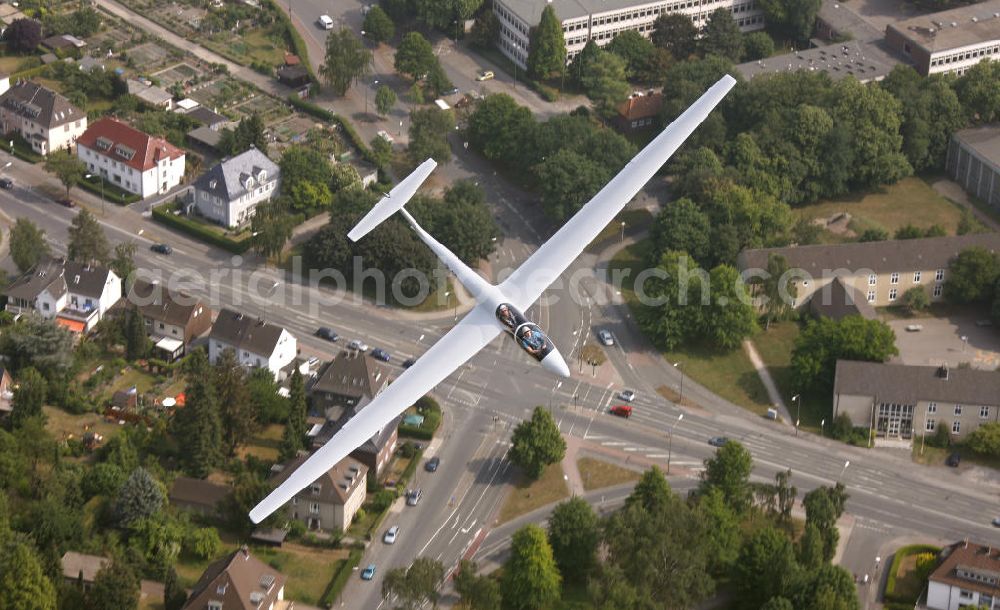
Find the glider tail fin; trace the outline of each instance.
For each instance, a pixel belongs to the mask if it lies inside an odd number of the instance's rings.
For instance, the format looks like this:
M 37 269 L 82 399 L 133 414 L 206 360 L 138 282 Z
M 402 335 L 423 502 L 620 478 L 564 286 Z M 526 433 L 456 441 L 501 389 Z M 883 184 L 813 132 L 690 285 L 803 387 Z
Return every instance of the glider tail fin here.
M 403 207 L 412 197 L 437 165 L 433 159 L 427 159 L 380 200 L 357 224 L 348 234 L 349 239 L 356 242 Z

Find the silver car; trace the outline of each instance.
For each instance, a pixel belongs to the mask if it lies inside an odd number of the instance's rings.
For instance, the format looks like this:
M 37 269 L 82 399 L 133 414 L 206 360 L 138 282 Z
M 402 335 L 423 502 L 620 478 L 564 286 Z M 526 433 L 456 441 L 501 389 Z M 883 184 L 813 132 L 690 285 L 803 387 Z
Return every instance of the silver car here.
M 603 329 L 598 332 L 598 336 L 602 344 L 606 346 L 614 346 L 614 340 L 613 336 L 609 330 Z
M 406 504 L 410 506 L 416 506 L 418 503 L 422 495 L 422 490 L 419 488 L 412 490 L 408 491 L 407 494 Z
M 383 540 L 385 544 L 393 544 L 395 543 L 400 529 L 399 526 L 391 526 L 385 533 Z

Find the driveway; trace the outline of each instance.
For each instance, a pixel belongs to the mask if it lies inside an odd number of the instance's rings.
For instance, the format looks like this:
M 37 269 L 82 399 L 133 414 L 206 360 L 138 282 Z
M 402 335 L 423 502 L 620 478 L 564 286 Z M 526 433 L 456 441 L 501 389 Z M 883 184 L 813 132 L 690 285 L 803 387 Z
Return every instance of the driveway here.
M 992 370 L 1000 366 L 1000 335 L 994 327 L 977 326 L 977 321 L 988 319 L 988 312 L 984 309 L 979 316 L 972 312 L 938 318 L 922 317 L 889 321 L 896 334 L 896 344 L 900 353 L 892 362 L 910 365 L 939 365 L 945 363 L 952 367 L 967 362 L 975 368 Z M 920 325 L 920 331 L 906 331 L 909 325 Z

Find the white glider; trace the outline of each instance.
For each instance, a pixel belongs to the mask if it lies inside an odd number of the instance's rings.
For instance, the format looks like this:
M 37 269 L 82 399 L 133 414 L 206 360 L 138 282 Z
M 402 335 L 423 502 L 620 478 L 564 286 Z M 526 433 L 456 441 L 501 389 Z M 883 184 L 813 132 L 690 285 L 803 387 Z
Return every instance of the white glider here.
M 403 207 L 437 164 L 429 158 L 377 203 L 348 235 L 351 240 L 357 241 L 393 214 L 399 211 L 418 235 L 477 300 L 473 310 L 347 423 L 250 512 L 251 521 L 258 523 L 287 503 L 301 490 L 314 482 L 356 448 L 374 436 L 385 426 L 503 332 L 510 334 L 519 346 L 549 371 L 568 378 L 569 370 L 558 350 L 538 326 L 526 319 L 520 312 L 531 306 L 550 285 L 653 176 L 719 103 L 737 82 L 726 74 L 627 164 L 616 176 L 501 285 L 493 285 L 477 274 L 419 226 Z

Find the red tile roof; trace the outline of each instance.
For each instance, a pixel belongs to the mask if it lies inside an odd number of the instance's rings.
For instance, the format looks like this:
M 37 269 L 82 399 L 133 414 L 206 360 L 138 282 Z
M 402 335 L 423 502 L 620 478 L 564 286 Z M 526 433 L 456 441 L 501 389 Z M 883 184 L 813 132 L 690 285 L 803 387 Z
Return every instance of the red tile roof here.
M 633 96 L 629 99 L 621 103 L 617 108 L 619 115 L 628 120 L 636 120 L 642 118 L 654 117 L 658 115 L 662 106 L 663 96 L 659 93 L 653 93 L 640 96 Z
M 77 139 L 77 143 L 141 172 L 151 169 L 162 159 L 166 157 L 172 160 L 184 156 L 184 151 L 171 144 L 162 138 L 148 135 L 122 122 L 112 118 L 103 118 L 89 126 L 87 130 Z

